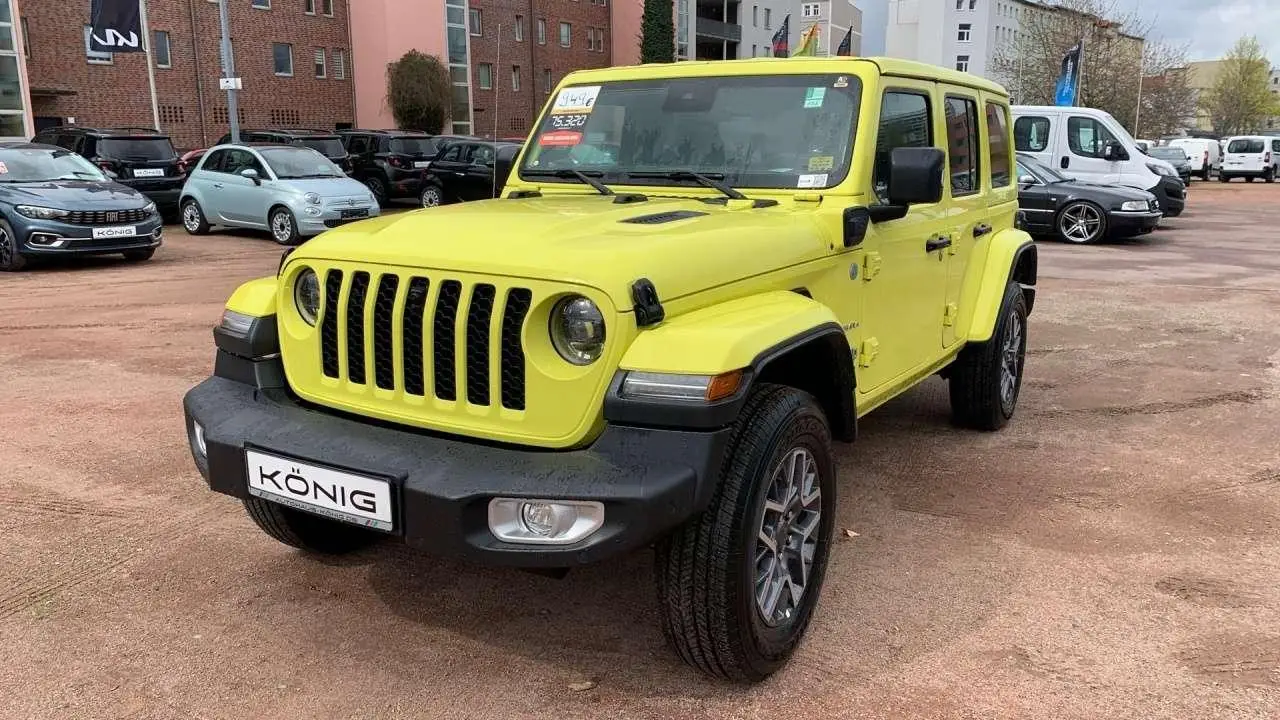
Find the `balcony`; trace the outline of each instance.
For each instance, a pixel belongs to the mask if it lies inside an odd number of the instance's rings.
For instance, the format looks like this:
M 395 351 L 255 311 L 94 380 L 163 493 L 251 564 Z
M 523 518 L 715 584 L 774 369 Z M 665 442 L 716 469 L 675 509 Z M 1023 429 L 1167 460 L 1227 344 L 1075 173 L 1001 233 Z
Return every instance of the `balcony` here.
M 707 38 L 730 42 L 741 42 L 742 30 L 740 25 L 702 17 L 697 17 L 695 27 L 698 38 Z

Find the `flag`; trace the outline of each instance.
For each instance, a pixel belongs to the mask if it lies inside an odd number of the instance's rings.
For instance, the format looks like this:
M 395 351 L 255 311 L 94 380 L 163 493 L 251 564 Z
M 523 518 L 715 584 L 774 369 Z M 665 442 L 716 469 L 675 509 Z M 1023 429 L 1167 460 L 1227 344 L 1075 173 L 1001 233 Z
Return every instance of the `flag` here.
M 1055 97 L 1055 106 L 1072 106 L 1076 104 L 1080 80 L 1079 71 L 1083 50 L 1083 39 L 1067 52 L 1063 59 L 1060 75 L 1056 84 Z
M 785 58 L 789 56 L 789 21 L 790 15 L 788 14 L 779 30 L 775 33 L 772 39 L 773 51 L 773 56 L 777 58 Z
M 142 41 L 141 17 L 139 0 L 91 0 L 91 16 L 90 51 L 99 52 L 124 53 L 145 51 Z
M 836 52 L 836 56 L 852 56 L 852 28 L 850 28 L 841 42 Z
M 802 32 L 798 47 L 792 56 L 815 56 L 817 47 L 818 36 L 820 31 L 818 23 L 814 23 L 808 28 Z

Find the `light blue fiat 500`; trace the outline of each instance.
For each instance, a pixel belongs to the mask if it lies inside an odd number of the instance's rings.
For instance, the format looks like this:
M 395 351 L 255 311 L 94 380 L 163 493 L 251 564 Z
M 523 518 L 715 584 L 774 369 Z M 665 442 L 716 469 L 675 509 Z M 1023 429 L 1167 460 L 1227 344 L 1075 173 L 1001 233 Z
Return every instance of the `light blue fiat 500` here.
M 217 145 L 206 153 L 185 184 L 180 202 L 182 223 L 189 234 L 206 234 L 212 225 L 268 230 L 275 241 L 283 245 L 293 245 L 333 227 L 379 215 L 379 205 L 366 186 L 346 176 L 340 168 L 317 151 L 304 147 L 264 144 Z

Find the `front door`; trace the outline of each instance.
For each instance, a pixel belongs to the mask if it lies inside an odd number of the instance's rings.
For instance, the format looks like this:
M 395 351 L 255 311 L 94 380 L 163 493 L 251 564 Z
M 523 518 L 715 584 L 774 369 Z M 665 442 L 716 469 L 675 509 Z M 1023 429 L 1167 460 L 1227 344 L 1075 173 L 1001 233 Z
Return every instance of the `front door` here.
M 237 225 L 255 227 L 266 227 L 267 223 L 263 189 L 251 180 L 240 175 L 243 170 L 252 168 L 258 172 L 260 181 L 267 182 L 266 170 L 252 153 L 243 148 L 233 148 L 228 150 L 228 157 L 223 164 L 224 171 L 220 181 L 224 186 L 218 190 L 223 196 L 220 204 L 222 214 L 226 221 Z
M 866 285 L 858 357 L 858 392 L 865 395 L 892 391 L 896 383 L 908 381 L 914 372 L 938 359 L 942 353 L 939 340 L 947 281 L 946 244 L 953 229 L 944 204 L 912 205 L 904 218 L 872 225 L 864 242 L 865 258 L 861 272 Z M 884 92 L 881 103 L 873 184 L 880 201 L 885 203 L 891 152 L 896 147 L 936 147 L 947 136 L 942 119 L 941 98 L 934 83 L 895 79 L 895 85 Z
M 471 158 L 471 163 L 466 172 L 465 187 L 464 191 L 466 200 L 477 200 L 495 197 L 494 180 L 494 167 L 495 159 L 494 146 L 487 144 L 477 144 L 474 148 Z
M 1101 184 L 1115 184 L 1119 182 L 1123 173 L 1123 162 L 1104 159 L 1104 150 L 1107 144 L 1116 141 L 1115 137 L 1099 119 L 1081 115 L 1067 115 L 1063 130 L 1067 142 L 1059 144 L 1059 169 L 1066 174 L 1078 179 Z

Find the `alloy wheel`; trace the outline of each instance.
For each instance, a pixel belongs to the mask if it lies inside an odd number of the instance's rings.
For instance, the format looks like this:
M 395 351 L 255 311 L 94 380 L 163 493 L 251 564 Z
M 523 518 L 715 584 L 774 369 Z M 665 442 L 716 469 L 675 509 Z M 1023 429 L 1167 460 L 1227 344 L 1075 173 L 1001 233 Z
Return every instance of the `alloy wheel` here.
M 439 189 L 434 187 L 429 187 L 423 190 L 421 198 L 421 204 L 424 208 L 440 206 L 441 202 L 441 198 Z
M 193 234 L 199 230 L 201 218 L 199 210 L 194 202 L 189 202 L 184 207 L 182 213 L 182 217 L 184 228 L 188 233 Z
M 0 267 L 8 267 L 12 262 L 16 251 L 11 235 L 4 229 L 0 227 Z
M 286 211 L 278 211 L 272 216 L 271 223 L 272 233 L 274 238 L 278 243 L 285 244 L 291 241 L 293 234 L 292 221 Z
M 1023 320 L 1018 313 L 1014 312 L 1009 314 L 1009 324 L 1001 351 L 1001 374 L 1000 383 L 1001 401 L 1006 411 L 1011 411 L 1016 399 L 1019 379 L 1024 361 L 1025 353 L 1023 343 Z
M 1062 214 L 1059 220 L 1059 229 L 1065 239 L 1077 243 L 1087 243 L 1096 239 L 1101 230 L 1103 220 L 1100 212 L 1093 206 L 1084 203 L 1080 203 L 1067 208 Z
M 808 449 L 796 447 L 787 452 L 770 477 L 755 549 L 755 594 L 757 610 L 766 625 L 773 627 L 785 624 L 797 615 L 809 583 L 818 542 L 822 518 L 820 481 L 817 463 Z

